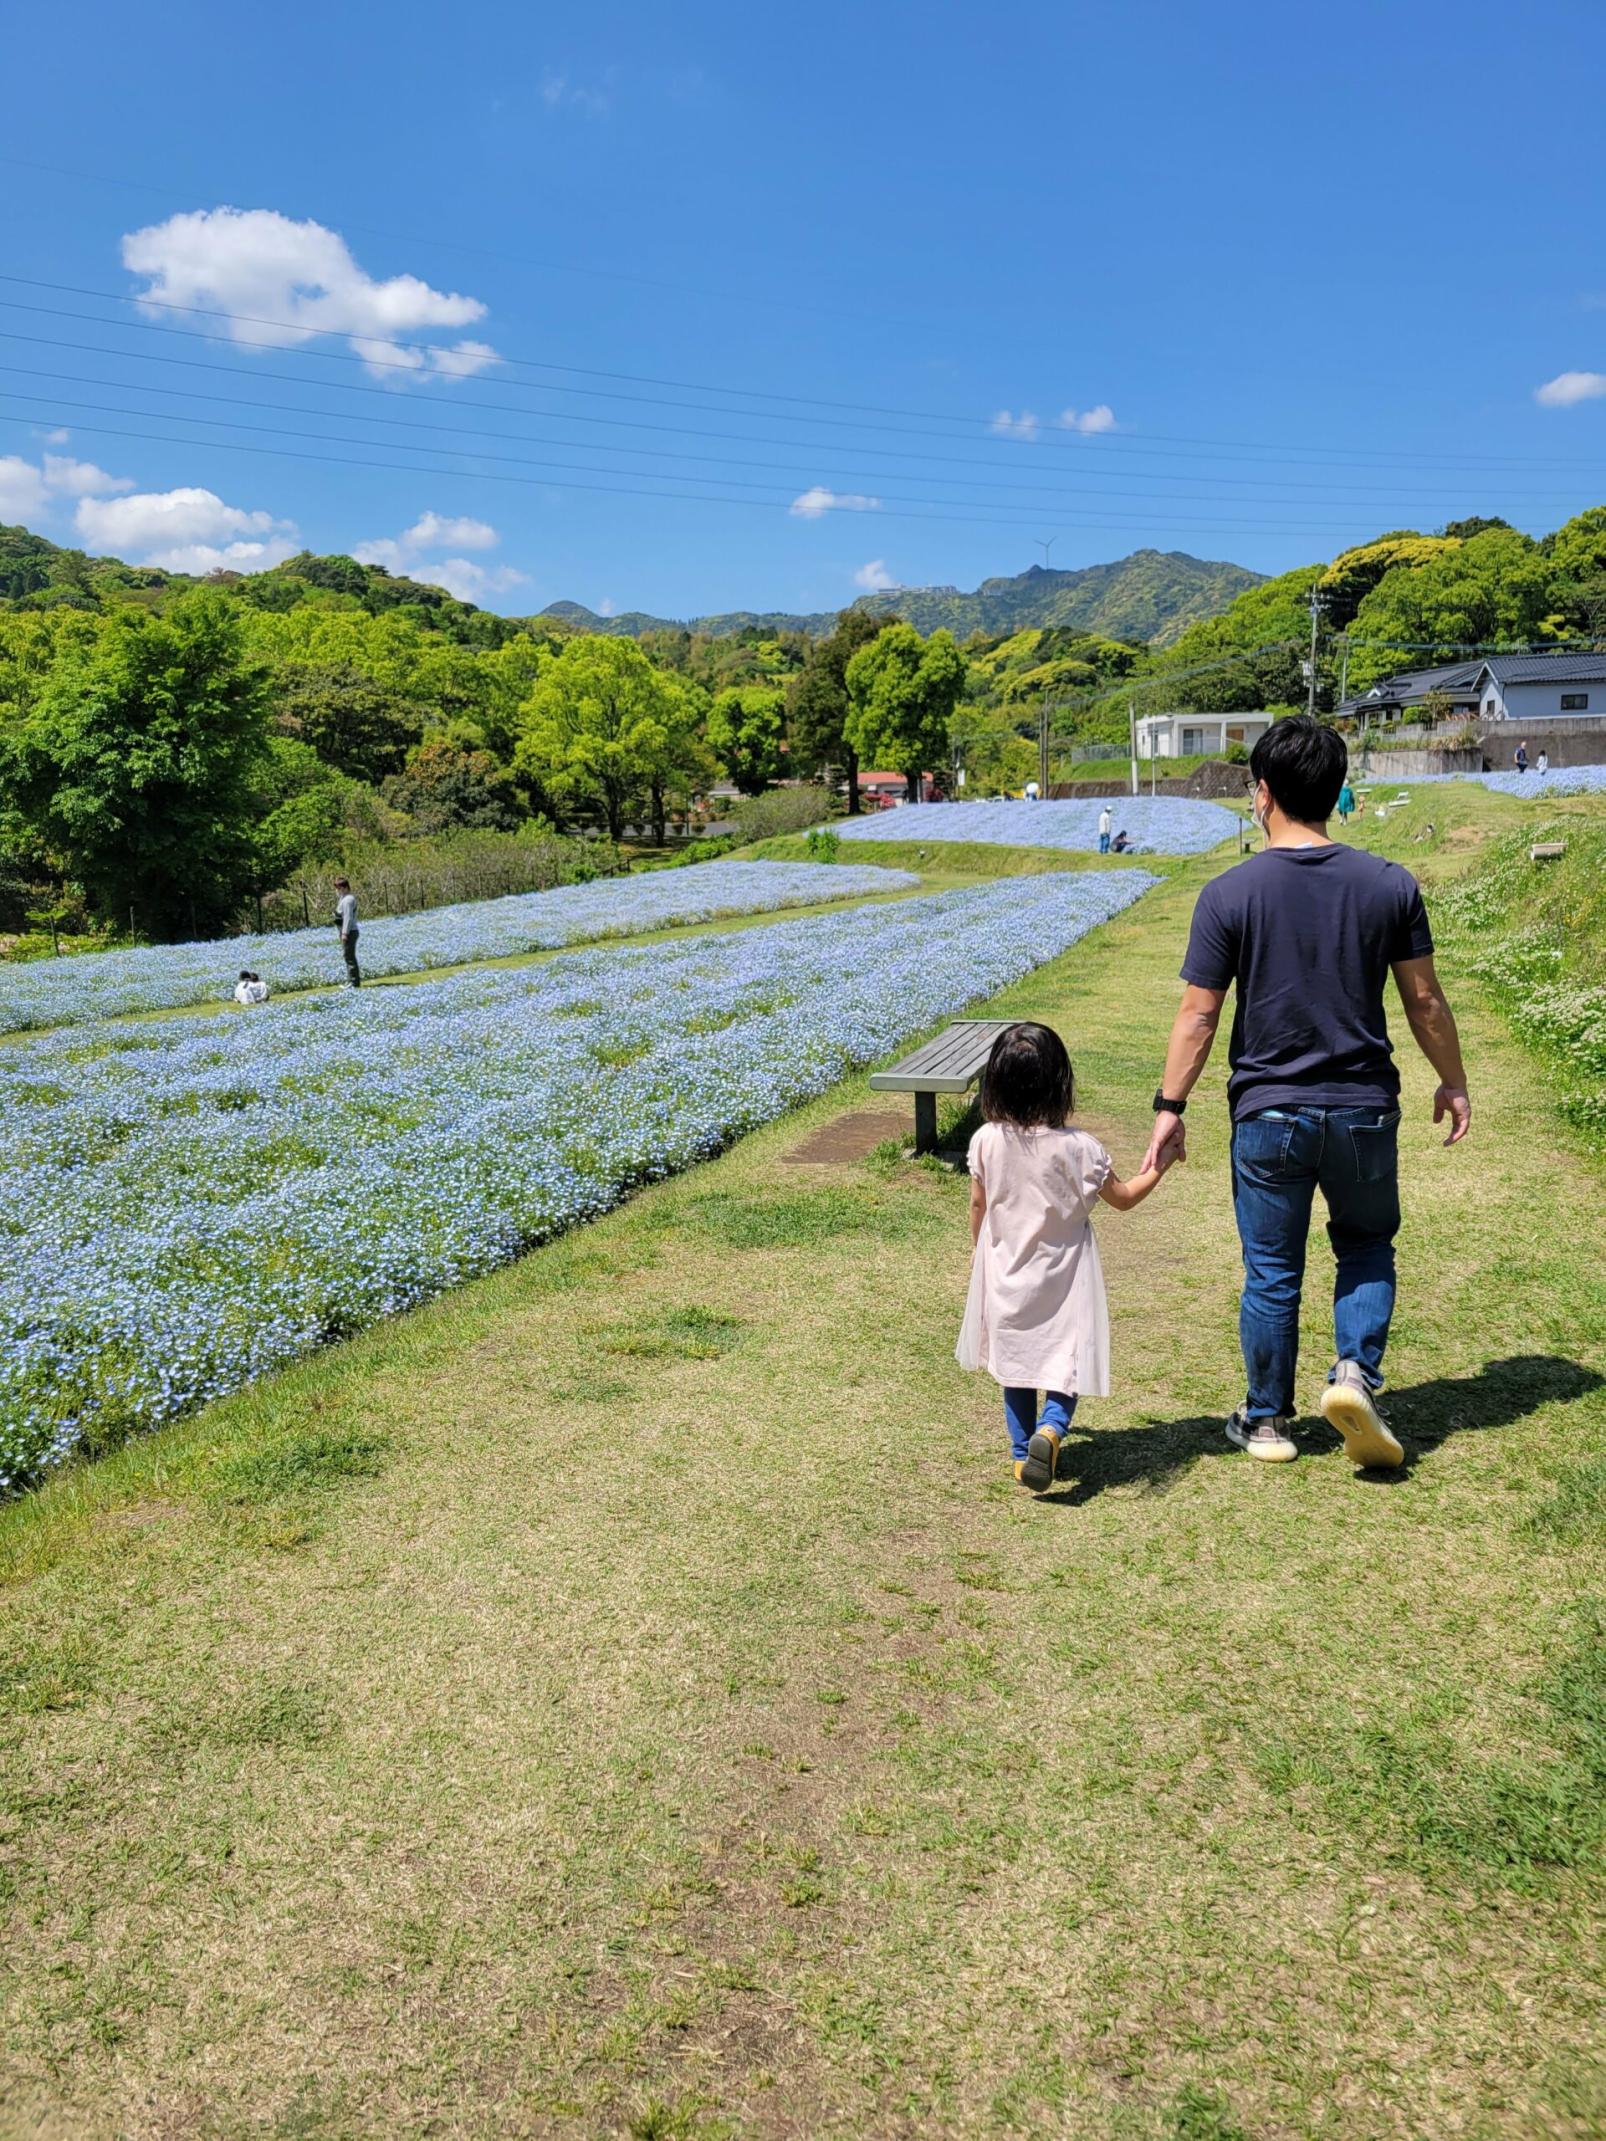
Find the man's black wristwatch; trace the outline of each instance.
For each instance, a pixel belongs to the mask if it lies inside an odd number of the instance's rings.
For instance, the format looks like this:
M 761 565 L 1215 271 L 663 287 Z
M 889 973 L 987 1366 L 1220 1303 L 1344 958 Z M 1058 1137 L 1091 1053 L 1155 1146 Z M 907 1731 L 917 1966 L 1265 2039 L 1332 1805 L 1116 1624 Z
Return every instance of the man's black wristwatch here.
M 1153 1109 L 1155 1113 L 1168 1112 L 1180 1118 L 1184 1115 L 1187 1104 L 1186 1099 L 1171 1099 L 1166 1097 L 1162 1090 L 1157 1090 L 1153 1100 Z

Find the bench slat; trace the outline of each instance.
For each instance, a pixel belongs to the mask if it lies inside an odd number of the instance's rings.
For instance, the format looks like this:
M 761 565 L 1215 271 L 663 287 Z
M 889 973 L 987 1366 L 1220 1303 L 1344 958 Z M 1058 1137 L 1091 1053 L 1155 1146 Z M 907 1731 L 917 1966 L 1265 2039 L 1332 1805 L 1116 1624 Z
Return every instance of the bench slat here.
M 954 1094 L 966 1092 L 984 1068 L 996 1036 L 1011 1022 L 1000 1020 L 967 1020 L 954 1022 L 944 1033 L 892 1066 L 873 1074 L 868 1082 L 872 1090 Z

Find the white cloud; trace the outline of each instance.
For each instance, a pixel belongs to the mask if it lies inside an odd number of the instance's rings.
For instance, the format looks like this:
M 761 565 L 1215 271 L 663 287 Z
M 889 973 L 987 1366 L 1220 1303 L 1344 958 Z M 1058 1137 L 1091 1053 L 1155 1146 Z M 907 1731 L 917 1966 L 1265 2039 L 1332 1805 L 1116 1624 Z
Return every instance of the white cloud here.
M 77 497 L 102 495 L 134 490 L 134 478 L 112 476 L 94 464 L 47 452 L 43 457 L 43 473 L 46 486 L 51 491 Z
M 471 517 L 442 515 L 428 509 L 398 537 L 375 539 L 355 546 L 353 554 L 360 562 L 384 566 L 388 571 L 442 587 L 462 600 L 477 601 L 527 584 L 528 576 L 509 566 L 487 566 L 460 555 L 426 561 L 429 552 L 448 548 L 482 550 L 494 548 L 500 541 L 499 533 L 491 524 Z
M 610 618 L 618 614 L 617 602 L 612 598 L 603 596 L 596 605 L 596 615 L 605 618 Z
M 613 100 L 613 75 L 611 70 L 604 75 L 600 84 L 593 86 L 576 82 L 565 71 L 549 68 L 543 71 L 538 88 L 539 101 L 550 111 L 570 108 L 589 118 L 599 118 L 610 110 Z
M 855 585 L 866 592 L 880 592 L 898 585 L 882 558 L 869 561 L 855 570 L 853 577 Z
M 1093 435 L 1111 432 L 1118 428 L 1113 410 L 1106 403 L 1081 411 L 1067 407 L 1057 420 L 1059 427 L 1085 435 Z
M 230 506 L 208 489 L 182 486 L 164 493 L 142 493 L 116 498 L 81 497 L 74 514 L 76 528 L 91 548 L 171 571 L 202 573 L 216 569 L 261 570 L 291 556 L 298 546 L 294 522 L 279 520 L 267 513 Z
M 1035 438 L 1039 429 L 1039 419 L 1035 413 L 1023 410 L 1017 414 L 1007 409 L 1000 409 L 994 415 L 990 427 L 995 434 L 1026 440 Z
M 1606 373 L 1573 370 L 1564 372 L 1537 388 L 1534 397 L 1541 405 L 1549 407 L 1567 407 L 1592 399 L 1606 397 Z
M 20 523 L 37 516 L 45 507 L 47 495 L 42 471 L 33 464 L 16 455 L 0 456 L 0 522 Z
M 817 485 L 811 487 L 793 500 L 788 510 L 792 516 L 811 519 L 818 518 L 830 511 L 871 511 L 880 509 L 881 502 L 878 498 L 862 494 L 842 494 Z
M 53 445 L 64 445 L 70 438 L 70 431 L 65 428 L 57 428 L 47 431 L 44 435 L 47 443 Z
M 425 584 L 438 586 L 462 600 L 480 603 L 491 595 L 509 592 L 528 583 L 528 575 L 508 566 L 487 567 L 471 559 L 453 557 L 415 566 L 410 576 Z
M 312 220 L 297 222 L 272 210 L 238 210 L 227 206 L 185 213 L 126 235 L 121 243 L 124 266 L 147 280 L 139 295 L 151 304 L 188 306 L 236 316 L 217 323 L 218 331 L 244 347 L 289 347 L 326 335 L 342 335 L 377 375 L 394 381 L 409 372 L 420 378 L 467 376 L 498 360 L 484 342 L 462 341 L 449 348 L 426 348 L 401 341 L 405 335 L 467 326 L 485 317 L 486 306 L 470 296 L 440 292 L 411 274 L 376 281 L 357 264 L 341 235 Z
M 15 455 L 0 457 L 0 520 L 20 521 L 46 514 L 53 500 L 60 497 L 85 498 L 133 489 L 133 479 L 112 476 L 94 464 L 49 452 L 42 456 L 42 467 Z

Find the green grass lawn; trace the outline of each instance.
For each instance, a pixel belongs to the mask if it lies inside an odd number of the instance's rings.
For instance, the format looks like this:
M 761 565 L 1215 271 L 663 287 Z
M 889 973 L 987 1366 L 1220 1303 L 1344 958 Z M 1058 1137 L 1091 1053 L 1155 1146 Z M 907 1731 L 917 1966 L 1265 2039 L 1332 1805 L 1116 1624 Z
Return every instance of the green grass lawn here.
M 1606 1480 L 1606 1296 L 1600 1252 L 1603 1175 L 1552 1107 L 1539 1064 L 1452 972 L 1478 1111 L 1468 1146 L 1439 1149 L 1420 1060 L 1406 1067 L 1404 1282 L 1391 1367 L 1407 1472 L 1357 1480 L 1318 1424 L 1296 1466 L 1260 1469 L 1227 1452 L 1219 1420 L 1240 1394 L 1221 1062 L 1200 1091 L 1190 1160 L 1139 1213 L 1100 1221 L 1115 1321 L 1115 1394 L 1078 1418 L 1071 1479 L 1039 1503 L 1009 1481 L 997 1393 L 952 1362 L 967 1260 L 964 1179 L 888 1157 L 811 1167 L 787 1159 L 811 1129 L 881 1102 L 859 1080 L 520 1264 L 0 1511 L 0 2131 L 74 2137 L 1049 2135 L 1115 2141 L 1593 2137 L 1606 2130 L 1599 2027 L 1606 1688 L 1599 1595 Z M 1141 1152 L 1192 897 L 1220 858 L 1170 866 L 1164 885 L 997 1003 L 1059 1024 L 1075 1055 L 1086 1116 L 1129 1168 Z M 1427 874 L 1458 868 L 1504 808 L 1437 799 Z M 1304 1379 L 1311 1400 L 1327 1357 L 1317 1236 Z M 1422 829 L 1407 817 L 1359 833 L 1406 852 Z

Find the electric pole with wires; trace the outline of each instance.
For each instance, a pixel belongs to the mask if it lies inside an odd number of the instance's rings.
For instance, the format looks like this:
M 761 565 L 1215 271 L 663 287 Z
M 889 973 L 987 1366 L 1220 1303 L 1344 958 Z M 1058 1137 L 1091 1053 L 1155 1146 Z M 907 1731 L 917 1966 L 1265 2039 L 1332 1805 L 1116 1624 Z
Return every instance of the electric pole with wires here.
M 1320 618 L 1325 598 L 1318 583 L 1312 583 L 1309 600 L 1311 623 L 1309 658 L 1304 665 L 1307 679 L 1307 715 L 1315 717 L 1318 674 L 1317 663 Z

